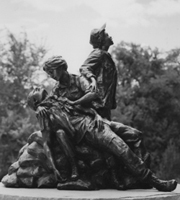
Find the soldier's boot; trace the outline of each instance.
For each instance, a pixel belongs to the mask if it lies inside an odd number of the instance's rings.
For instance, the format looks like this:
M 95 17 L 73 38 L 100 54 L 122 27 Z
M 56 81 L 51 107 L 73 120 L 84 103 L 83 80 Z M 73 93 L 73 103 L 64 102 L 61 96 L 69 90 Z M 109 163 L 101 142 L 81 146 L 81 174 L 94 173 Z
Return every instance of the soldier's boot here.
M 117 137 L 113 139 L 109 145 L 109 148 L 119 159 L 130 172 L 133 175 L 141 180 L 144 180 L 151 172 L 149 168 L 147 168 L 145 164 L 142 160 L 142 159 L 137 156 L 129 147 L 121 138 Z
M 157 178 L 153 173 L 147 180 L 150 185 L 160 191 L 166 192 L 170 192 L 176 189 L 177 185 L 177 181 L 173 179 L 171 180 L 161 180 Z
M 139 157 L 135 155 L 124 141 L 119 137 L 114 137 L 110 144 L 107 147 L 121 160 L 131 173 L 142 181 L 146 182 L 147 181 L 149 183 L 158 190 L 161 191 L 165 191 L 169 192 L 174 190 L 176 188 L 177 184 L 178 183 L 174 180 L 164 181 L 157 178 L 152 172 Z
M 113 188 L 113 189 L 124 190 L 125 190 L 125 188 L 123 184 L 123 182 L 122 184 L 119 180 L 119 177 L 117 172 L 117 168 L 118 166 L 115 160 L 114 156 L 111 155 L 107 153 L 105 155 L 106 159 L 106 163 L 108 168 L 109 169 L 111 178 L 110 179 L 110 183 Z
M 70 162 L 72 171 L 70 179 L 73 180 L 77 180 L 79 176 L 78 172 L 78 168 L 77 165 L 74 150 L 75 152 L 74 147 L 70 141 L 70 139 L 68 138 L 66 133 L 62 130 L 58 130 L 56 133 L 57 139 L 62 148 L 64 153 L 69 161 Z
M 71 165 L 72 169 L 71 178 L 70 179 L 74 181 L 78 179 L 79 177 L 79 175 L 77 167 L 77 163 L 75 163 L 75 158 L 69 158 Z
M 113 187 L 113 189 L 122 190 L 126 190 L 125 185 L 119 181 L 117 174 L 117 171 L 115 169 L 111 169 L 111 183 Z

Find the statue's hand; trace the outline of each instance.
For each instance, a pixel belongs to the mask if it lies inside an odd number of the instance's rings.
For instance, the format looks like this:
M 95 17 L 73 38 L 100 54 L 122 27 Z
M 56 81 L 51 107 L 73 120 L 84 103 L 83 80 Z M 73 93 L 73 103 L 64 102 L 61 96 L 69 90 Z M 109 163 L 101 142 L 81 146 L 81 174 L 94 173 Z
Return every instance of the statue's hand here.
M 100 132 L 102 130 L 104 126 L 102 125 L 104 124 L 101 116 L 97 114 L 95 117 L 97 127 Z
M 45 107 L 39 106 L 38 107 L 36 111 L 36 115 L 39 117 L 42 117 L 43 118 L 47 116 L 47 109 Z
M 91 92 L 96 92 L 97 88 L 97 84 L 95 78 L 94 79 L 92 76 L 91 81 L 90 87 L 89 87 Z
M 68 99 L 67 98 L 67 103 L 69 103 L 71 105 L 75 105 L 75 102 Z

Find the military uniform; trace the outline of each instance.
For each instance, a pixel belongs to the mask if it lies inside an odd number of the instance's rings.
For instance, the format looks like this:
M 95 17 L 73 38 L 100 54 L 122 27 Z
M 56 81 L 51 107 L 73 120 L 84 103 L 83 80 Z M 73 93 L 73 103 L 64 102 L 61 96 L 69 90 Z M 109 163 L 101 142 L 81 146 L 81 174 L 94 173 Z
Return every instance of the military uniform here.
M 115 97 L 116 93 L 117 77 L 117 72 L 114 61 L 112 59 L 110 54 L 106 51 L 96 48 L 90 54 L 84 63 L 80 68 L 80 73 L 89 80 L 90 80 L 91 76 L 95 78 L 97 83 L 97 92 L 99 99 L 98 101 L 94 101 L 93 105 L 94 107 L 101 116 L 110 120 L 111 118 L 111 109 L 115 109 L 116 107 L 116 101 Z

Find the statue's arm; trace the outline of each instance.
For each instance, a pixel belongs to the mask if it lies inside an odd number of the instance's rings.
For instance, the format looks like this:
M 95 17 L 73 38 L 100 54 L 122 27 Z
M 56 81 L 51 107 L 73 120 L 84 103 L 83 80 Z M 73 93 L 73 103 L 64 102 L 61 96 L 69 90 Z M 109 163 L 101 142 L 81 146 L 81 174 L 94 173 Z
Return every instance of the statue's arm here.
M 69 104 L 74 105 L 81 105 L 86 104 L 86 106 L 89 102 L 90 103 L 97 98 L 97 94 L 94 92 L 89 92 L 85 94 L 85 95 L 78 99 L 74 101 L 67 100 Z
M 100 67 L 101 67 L 100 63 L 102 58 L 102 51 L 99 49 L 97 49 L 93 51 L 85 61 L 83 65 L 80 68 L 80 73 L 85 77 L 91 82 L 90 85 L 91 91 L 96 91 L 97 88 L 96 77 L 97 79 L 95 71 Z
M 91 52 L 91 53 L 80 68 L 79 70 L 82 75 L 89 79 L 92 77 L 96 78 L 95 71 L 95 69 L 99 67 L 99 63 L 101 62 L 102 56 L 102 51 L 99 49 L 97 49 Z

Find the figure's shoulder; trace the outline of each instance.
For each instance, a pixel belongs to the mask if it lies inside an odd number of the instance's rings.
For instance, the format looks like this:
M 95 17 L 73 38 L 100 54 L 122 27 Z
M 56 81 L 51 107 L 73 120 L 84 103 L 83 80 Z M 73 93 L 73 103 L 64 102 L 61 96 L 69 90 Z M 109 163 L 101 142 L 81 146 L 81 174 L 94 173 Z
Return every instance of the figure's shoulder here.
M 89 63 L 93 62 L 96 62 L 100 60 L 101 60 L 102 56 L 103 58 L 104 51 L 100 49 L 96 48 L 97 49 L 93 49 L 84 63 L 85 64 L 91 62 Z
M 89 54 L 92 55 L 101 56 L 105 54 L 105 51 L 101 49 L 97 48 L 96 48 Z
M 85 77 L 81 75 L 70 74 L 72 75 L 70 75 L 71 79 L 71 86 L 72 88 L 76 88 L 76 90 L 83 91 L 85 94 L 89 88 L 90 84 L 86 77 Z
M 96 48 L 97 49 L 93 49 L 83 64 L 80 68 L 81 69 L 90 65 L 91 67 L 97 64 L 102 60 L 104 53 L 104 51 L 100 49 Z

